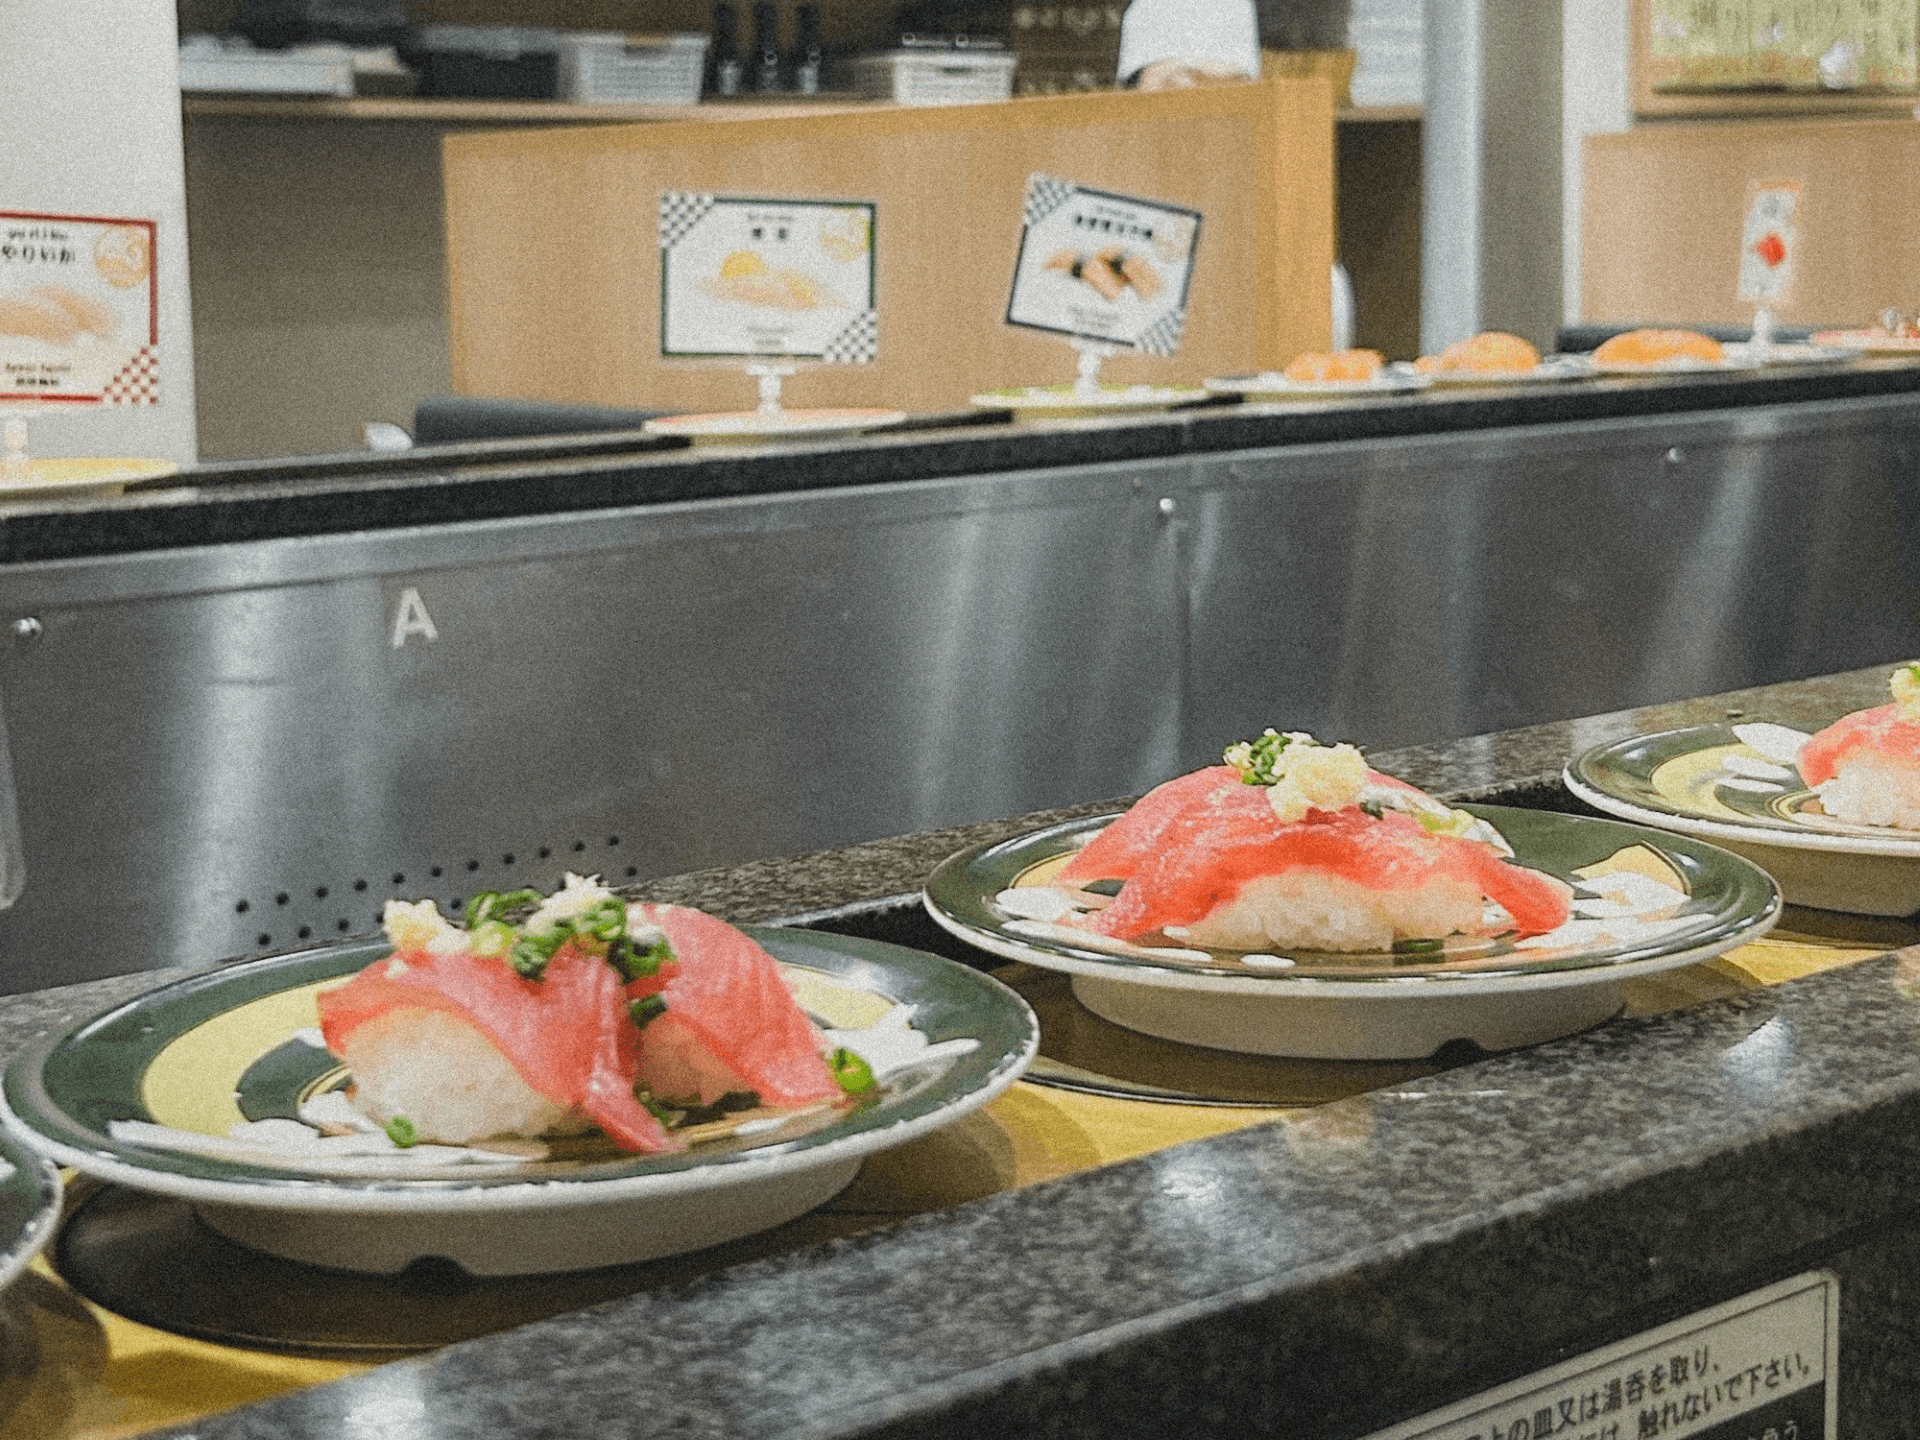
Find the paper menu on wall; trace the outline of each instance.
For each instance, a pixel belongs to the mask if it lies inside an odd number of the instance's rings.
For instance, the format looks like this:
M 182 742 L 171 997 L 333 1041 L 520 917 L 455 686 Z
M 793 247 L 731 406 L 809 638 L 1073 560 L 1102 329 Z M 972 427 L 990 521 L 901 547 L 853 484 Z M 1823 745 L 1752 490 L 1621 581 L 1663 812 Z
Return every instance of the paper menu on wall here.
M 1046 175 L 1029 176 L 1023 215 L 1023 232 L 1006 317 L 1007 322 L 1105 345 L 1167 356 L 1177 350 L 1185 322 L 1191 271 L 1202 222 L 1201 213 L 1184 207 L 1091 189 Z
M 857 364 L 872 362 L 877 352 L 875 235 L 877 212 L 874 203 L 666 192 L 660 198 L 661 292 L 661 355 L 671 357 L 786 358 Z
M 158 403 L 158 306 L 153 264 L 156 224 L 153 220 L 0 212 L 0 402 L 151 404 Z

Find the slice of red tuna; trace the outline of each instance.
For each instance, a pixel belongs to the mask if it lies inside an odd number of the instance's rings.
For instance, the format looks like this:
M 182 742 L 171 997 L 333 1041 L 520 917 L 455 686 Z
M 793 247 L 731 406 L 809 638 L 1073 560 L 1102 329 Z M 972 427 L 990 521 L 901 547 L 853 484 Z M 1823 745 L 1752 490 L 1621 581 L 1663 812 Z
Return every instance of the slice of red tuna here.
M 633 981 L 629 994 L 659 993 L 666 1007 L 640 1034 L 639 1076 L 657 1098 L 711 1103 L 729 1092 L 752 1091 L 767 1105 L 793 1106 L 840 1098 L 841 1090 L 820 1053 L 820 1037 L 793 997 L 772 956 L 743 932 L 712 916 L 686 907 L 652 904 L 635 907 L 646 921 L 663 929 L 680 963 L 664 986 L 650 980 Z
M 634 1096 L 640 1036 L 628 1012 L 620 976 L 602 959 L 582 953 L 570 941 L 555 952 L 539 981 L 523 978 L 502 958 L 483 958 L 466 951 L 444 955 L 410 950 L 371 965 L 346 984 L 317 996 L 323 1037 L 336 1055 L 360 1024 L 395 1009 L 439 1010 L 472 1025 L 505 1056 L 531 1088 L 557 1103 L 577 1108 L 624 1150 L 650 1153 L 684 1148 Z

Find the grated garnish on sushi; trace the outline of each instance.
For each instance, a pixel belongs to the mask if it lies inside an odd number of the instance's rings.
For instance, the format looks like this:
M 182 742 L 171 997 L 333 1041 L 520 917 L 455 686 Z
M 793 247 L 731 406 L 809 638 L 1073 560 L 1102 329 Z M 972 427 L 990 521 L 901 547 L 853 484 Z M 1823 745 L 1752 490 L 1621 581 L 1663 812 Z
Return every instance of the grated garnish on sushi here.
M 1897 667 L 1889 676 L 1890 703 L 1851 713 L 1811 736 L 1800 749 L 1797 761 L 1802 780 L 1819 794 L 1821 811 L 1846 823 L 1920 830 L 1920 662 Z
M 824 1040 L 795 1001 L 773 957 L 736 927 L 687 907 L 628 903 L 594 878 L 570 874 L 555 894 L 483 892 L 468 902 L 464 928 L 440 913 L 433 901 L 389 901 L 382 918 L 394 953 L 317 997 L 322 1037 L 353 1075 L 349 1103 L 398 1145 L 459 1144 L 500 1136 L 567 1136 L 598 1130 L 629 1153 L 684 1149 L 678 1128 L 709 1124 L 720 1115 L 760 1109 L 793 1110 L 837 1103 L 874 1082 Z
M 1464 935 L 1539 934 L 1555 929 L 1568 917 L 1571 888 L 1557 878 L 1511 863 L 1512 850 L 1488 823 L 1367 766 L 1358 748 L 1323 744 L 1306 733 L 1268 730 L 1256 740 L 1227 747 L 1222 764 L 1176 778 L 1151 791 L 1067 862 L 1054 878 L 1065 885 L 1120 880 L 1118 895 L 1078 923 L 1098 934 L 1129 941 L 1155 932 L 1201 947 L 1259 952 L 1294 948 L 1327 951 L 1387 950 Z

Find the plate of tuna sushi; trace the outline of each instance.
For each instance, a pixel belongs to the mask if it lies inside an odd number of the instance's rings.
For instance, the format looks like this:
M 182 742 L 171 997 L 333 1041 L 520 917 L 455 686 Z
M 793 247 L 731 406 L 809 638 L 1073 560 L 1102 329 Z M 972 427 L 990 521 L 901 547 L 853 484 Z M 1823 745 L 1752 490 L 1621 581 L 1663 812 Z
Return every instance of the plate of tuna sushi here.
M 1906 664 L 1889 673 L 1889 703 L 1853 712 L 1812 733 L 1765 721 L 1690 726 L 1627 738 L 1592 748 L 1566 765 L 1568 789 L 1594 807 L 1629 820 L 1708 839 L 1755 860 L 1773 874 L 1791 904 L 1877 915 L 1908 915 L 1920 910 L 1920 664 Z
M 392 1273 L 423 1257 L 444 1257 L 481 1276 L 578 1270 L 678 1254 L 772 1227 L 825 1202 L 851 1181 L 864 1156 L 950 1123 L 1004 1091 L 1032 1061 L 1038 1025 L 1024 1001 L 996 981 L 940 957 L 864 939 L 773 927 L 735 927 L 691 908 L 625 901 L 592 878 L 570 875 L 554 894 L 486 892 L 467 902 L 463 925 L 430 902 L 389 902 L 382 935 L 232 964 L 166 985 L 41 1041 L 14 1061 L 0 1085 L 7 1123 L 41 1153 L 101 1179 L 187 1200 L 216 1232 L 272 1255 L 342 1269 Z
M 1707 959 L 1771 929 L 1782 903 L 1771 879 L 1753 864 L 1708 843 L 1607 820 L 1497 806 L 1451 806 L 1369 766 L 1356 748 L 1273 731 L 1227 749 L 1223 762 L 1157 786 L 1122 814 L 1076 820 L 953 856 L 927 882 L 924 903 L 937 924 L 989 952 L 1070 973 L 1077 1000 L 1107 1020 L 1162 1038 L 1235 1051 L 1327 1059 L 1425 1058 L 1455 1040 L 1497 1051 L 1573 1032 L 1618 1013 L 1626 979 Z

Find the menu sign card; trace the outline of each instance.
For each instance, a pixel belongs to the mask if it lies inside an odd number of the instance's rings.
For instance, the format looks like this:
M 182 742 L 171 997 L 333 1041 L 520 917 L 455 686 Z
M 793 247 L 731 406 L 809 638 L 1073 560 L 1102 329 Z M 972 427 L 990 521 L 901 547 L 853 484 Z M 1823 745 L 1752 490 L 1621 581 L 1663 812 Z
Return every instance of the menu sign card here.
M 860 364 L 872 362 L 877 351 L 875 237 L 876 205 L 864 202 L 729 197 L 668 191 L 660 199 L 661 289 L 661 355 L 671 357 L 774 357 Z
M 1742 232 L 1738 298 L 1768 307 L 1777 303 L 1790 283 L 1794 256 L 1797 209 L 1801 186 L 1793 182 L 1769 182 L 1752 188 Z
M 147 404 L 158 403 L 158 300 L 153 268 L 155 221 L 0 211 L 0 401 Z
M 1024 228 L 1006 318 L 1008 323 L 1158 355 L 1170 355 L 1177 349 L 1184 326 L 1192 263 L 1203 216 L 1192 209 L 1090 189 L 1037 173 L 1029 177 L 1024 208 Z
M 1783 1281 L 1583 1355 L 1441 1410 L 1372 1435 L 1367 1440 L 1624 1440 L 1834 1440 L 1837 1417 L 1838 1278 L 1823 1270 Z

